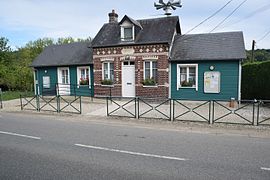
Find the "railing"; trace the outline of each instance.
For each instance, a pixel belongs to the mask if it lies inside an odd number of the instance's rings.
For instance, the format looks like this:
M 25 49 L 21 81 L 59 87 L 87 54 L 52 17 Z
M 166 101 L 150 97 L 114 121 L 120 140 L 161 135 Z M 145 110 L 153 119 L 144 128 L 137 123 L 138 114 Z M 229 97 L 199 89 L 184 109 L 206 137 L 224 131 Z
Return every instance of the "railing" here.
M 235 124 L 254 125 L 270 125 L 270 100 L 259 101 L 255 100 L 228 101 L 220 100 L 199 101 L 195 101 L 180 99 L 174 99 L 146 98 L 138 97 L 127 99 L 119 97 L 107 97 L 107 116 L 111 116 L 113 115 L 127 117 L 138 118 L 142 118 L 161 119 L 173 121 L 187 121 L 206 122 L 210 124 L 217 123 Z
M 257 125 L 270 125 L 270 100 L 260 100 L 257 107 Z
M 132 118 L 136 118 L 137 116 L 137 108 L 136 110 L 137 104 L 137 98 L 132 98 L 114 97 L 108 97 L 106 98 L 107 106 L 107 116 L 119 116 Z
M 138 118 L 147 118 L 158 119 L 162 119 L 171 120 L 171 101 L 170 99 L 152 98 L 145 98 L 139 97 L 138 100 Z
M 69 113 L 80 114 L 82 113 L 82 109 L 81 96 L 73 97 L 62 96 L 58 95 L 54 96 L 41 96 L 37 95 L 32 97 L 27 97 L 20 95 L 20 98 L 21 110 L 34 110 L 39 112 L 41 111 L 45 111 L 61 113 Z
M 255 114 L 255 106 L 257 102 L 258 101 L 251 100 L 231 101 L 230 102 L 226 101 L 218 101 L 214 100 L 213 103 L 212 109 L 213 116 L 212 114 L 213 123 L 221 123 L 236 124 L 240 124 L 255 125 L 255 120 L 254 122 Z
M 53 96 L 57 95 L 66 96 L 93 96 L 93 92 L 94 86 L 92 85 L 83 85 L 75 84 L 71 84 L 53 83 L 55 84 L 51 84 L 47 85 L 47 89 L 42 86 L 40 86 L 40 95 L 45 96 Z
M 211 101 L 194 101 L 180 100 L 174 99 L 173 102 L 173 120 L 184 121 L 199 121 L 211 123 Z

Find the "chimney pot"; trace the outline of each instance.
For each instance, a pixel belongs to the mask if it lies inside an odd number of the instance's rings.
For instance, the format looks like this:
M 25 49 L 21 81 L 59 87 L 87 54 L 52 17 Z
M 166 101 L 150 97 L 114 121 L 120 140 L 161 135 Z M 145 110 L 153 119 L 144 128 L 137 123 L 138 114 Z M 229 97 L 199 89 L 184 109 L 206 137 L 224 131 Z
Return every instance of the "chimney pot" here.
M 115 13 L 115 10 L 111 10 L 113 11 L 107 15 L 109 15 L 109 23 L 118 23 L 118 15 L 119 14 Z

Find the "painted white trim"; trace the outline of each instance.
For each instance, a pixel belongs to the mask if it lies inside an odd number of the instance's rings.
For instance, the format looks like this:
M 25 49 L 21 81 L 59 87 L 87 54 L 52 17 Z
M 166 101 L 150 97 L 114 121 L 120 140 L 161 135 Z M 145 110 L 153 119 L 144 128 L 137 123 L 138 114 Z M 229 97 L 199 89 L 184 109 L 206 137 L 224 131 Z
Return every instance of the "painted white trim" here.
M 239 61 L 239 78 L 238 91 L 238 100 L 241 100 L 241 84 L 242 72 L 242 68 L 241 61 Z
M 169 98 L 171 98 L 171 63 L 169 63 L 169 73 L 168 71 L 169 75 Z
M 154 62 L 158 62 L 155 60 L 147 60 L 143 62 L 143 66 L 144 76 L 144 81 L 145 79 L 145 64 L 146 62 L 150 62 L 150 78 L 153 78 L 153 67 L 152 63 Z M 158 71 L 158 66 L 157 69 Z
M 121 34 L 120 32 L 121 36 L 120 34 L 121 38 L 121 41 L 130 41 L 128 40 L 126 40 L 124 36 L 124 29 L 127 28 L 132 28 L 132 39 L 131 40 L 134 41 L 135 39 L 135 26 L 131 23 L 130 23 L 127 21 L 126 20 L 121 26 L 120 24 L 121 30 Z M 123 25 L 125 22 L 127 24 Z
M 103 62 L 114 61 L 114 58 L 112 57 L 108 58 L 110 57 L 106 58 L 101 58 L 100 61 Z
M 34 69 L 33 71 L 34 83 L 34 91 L 35 95 L 37 95 L 37 91 L 36 86 L 37 86 L 36 75 L 35 74 L 37 73 L 34 73 L 38 70 Z
M 64 70 L 68 70 L 68 83 L 66 84 L 70 84 L 70 72 L 69 67 L 58 67 L 58 81 L 57 82 L 61 84 L 63 83 L 60 83 L 61 79 L 60 75 L 61 77 L 61 71 Z
M 77 88 L 79 88 L 79 86 L 89 86 L 90 89 L 91 87 L 91 77 L 90 66 L 78 66 L 77 69 Z M 89 75 L 89 80 L 88 78 L 89 82 L 88 83 L 90 84 L 88 85 L 80 85 L 81 70 L 82 69 L 88 69 Z
M 179 90 L 181 88 L 186 88 L 184 89 L 189 88 L 195 88 L 197 92 L 198 90 L 198 67 L 199 69 L 198 64 L 177 64 L 177 90 Z M 196 83 L 195 85 L 197 86 L 193 87 L 181 87 L 180 84 L 180 67 L 194 67 L 195 65 L 196 71 Z M 187 68 L 187 81 L 189 78 L 188 79 L 189 74 L 189 68 Z
M 104 72 L 105 67 L 104 69 L 105 64 L 107 64 L 108 68 L 108 79 L 111 79 L 110 74 L 110 65 L 108 65 L 115 62 L 109 61 L 104 61 L 102 64 L 102 80 L 104 80 L 105 75 Z
M 158 56 L 153 56 L 155 55 L 151 56 L 143 56 L 142 59 L 145 60 L 158 60 Z

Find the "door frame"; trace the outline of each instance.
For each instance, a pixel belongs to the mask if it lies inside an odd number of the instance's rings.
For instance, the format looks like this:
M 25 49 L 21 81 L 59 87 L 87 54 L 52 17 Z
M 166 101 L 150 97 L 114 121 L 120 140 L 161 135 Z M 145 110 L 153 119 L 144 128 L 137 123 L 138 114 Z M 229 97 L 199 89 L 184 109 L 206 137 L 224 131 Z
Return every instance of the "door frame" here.
M 58 77 L 57 84 L 58 82 L 58 86 L 59 90 L 58 88 L 59 95 L 70 95 L 70 72 L 69 67 L 58 67 L 57 70 Z M 68 82 L 69 83 L 65 84 L 61 82 L 62 80 L 62 70 L 68 70 Z
M 136 82 L 135 71 L 136 73 L 135 66 L 135 61 L 123 61 L 122 64 L 122 74 L 121 72 L 122 78 L 121 80 L 122 84 L 121 82 L 122 88 L 121 87 L 122 92 L 122 97 L 135 97 L 136 95 Z M 131 96 L 125 96 L 124 93 L 124 88 L 125 84 L 123 80 L 124 74 L 124 68 L 126 67 L 130 67 L 134 68 L 134 71 L 130 73 L 134 73 L 134 86 L 133 84 L 134 90 L 134 94 Z

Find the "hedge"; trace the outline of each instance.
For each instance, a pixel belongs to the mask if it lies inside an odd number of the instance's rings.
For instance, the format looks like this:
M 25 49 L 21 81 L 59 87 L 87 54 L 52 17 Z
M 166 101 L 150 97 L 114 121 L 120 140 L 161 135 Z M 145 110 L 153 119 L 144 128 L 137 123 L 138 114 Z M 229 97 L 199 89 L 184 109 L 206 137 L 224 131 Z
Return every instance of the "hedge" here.
M 270 100 L 270 61 L 263 61 L 265 62 L 261 62 L 251 63 L 243 65 L 242 70 L 242 81 L 241 88 L 242 94 L 242 99 L 259 99 Z

